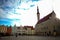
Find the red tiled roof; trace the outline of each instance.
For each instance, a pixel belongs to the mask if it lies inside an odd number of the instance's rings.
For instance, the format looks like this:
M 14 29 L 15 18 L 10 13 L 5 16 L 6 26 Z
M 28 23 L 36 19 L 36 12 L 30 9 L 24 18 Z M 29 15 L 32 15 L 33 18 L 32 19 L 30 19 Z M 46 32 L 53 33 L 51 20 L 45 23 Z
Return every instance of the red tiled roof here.
M 52 12 L 43 18 L 38 21 L 37 24 L 41 23 L 49 19 L 49 17 L 51 17 L 53 13 L 55 13 L 53 10 Z
M 31 28 L 31 30 L 34 30 L 33 26 L 23 26 L 26 28 Z
M 36 28 L 31 28 L 31 30 L 34 30 Z
M 33 28 L 33 26 L 25 26 L 23 27 L 29 28 Z

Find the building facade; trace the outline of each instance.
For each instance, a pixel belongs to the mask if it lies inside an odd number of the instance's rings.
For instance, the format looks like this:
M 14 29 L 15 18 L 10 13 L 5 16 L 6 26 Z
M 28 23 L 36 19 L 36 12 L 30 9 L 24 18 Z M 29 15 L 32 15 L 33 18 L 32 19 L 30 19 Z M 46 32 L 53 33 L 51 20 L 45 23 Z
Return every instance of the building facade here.
M 35 28 L 34 30 L 33 26 L 24 26 L 25 30 L 26 30 L 26 34 L 29 35 L 34 35 L 35 33 Z
M 12 34 L 15 35 L 17 34 L 18 35 L 26 34 L 26 31 L 23 26 L 18 26 L 14 25 L 16 26 L 12 27 Z
M 12 26 L 8 26 L 10 27 L 7 27 L 7 30 L 6 35 L 12 35 Z
M 59 23 L 60 25 L 60 21 L 57 17 L 56 19 L 56 15 L 54 11 L 52 11 L 52 12 L 43 18 L 39 20 L 38 21 L 35 26 L 35 33 L 39 35 L 54 35 L 54 33 L 55 31 L 57 35 L 58 33 L 58 27 L 60 27 Z
M 0 34 L 5 35 L 7 31 L 7 27 L 3 25 L 0 25 Z

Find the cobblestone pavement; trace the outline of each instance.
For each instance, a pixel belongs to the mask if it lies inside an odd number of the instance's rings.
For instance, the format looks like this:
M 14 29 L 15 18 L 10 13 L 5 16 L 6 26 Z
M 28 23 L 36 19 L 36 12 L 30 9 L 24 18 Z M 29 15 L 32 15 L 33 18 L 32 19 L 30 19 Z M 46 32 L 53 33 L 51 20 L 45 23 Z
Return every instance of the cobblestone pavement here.
M 54 37 L 48 36 L 50 37 L 46 36 L 16 36 L 18 37 L 14 36 L 8 36 L 4 37 L 0 37 L 0 40 L 60 40 L 60 37 Z

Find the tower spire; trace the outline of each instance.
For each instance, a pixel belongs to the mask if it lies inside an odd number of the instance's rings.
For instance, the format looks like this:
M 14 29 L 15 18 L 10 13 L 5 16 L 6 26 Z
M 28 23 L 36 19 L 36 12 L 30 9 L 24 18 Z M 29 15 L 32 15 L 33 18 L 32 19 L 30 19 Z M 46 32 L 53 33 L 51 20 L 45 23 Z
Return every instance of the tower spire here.
M 37 5 L 37 18 L 39 22 L 40 16 L 39 9 Z

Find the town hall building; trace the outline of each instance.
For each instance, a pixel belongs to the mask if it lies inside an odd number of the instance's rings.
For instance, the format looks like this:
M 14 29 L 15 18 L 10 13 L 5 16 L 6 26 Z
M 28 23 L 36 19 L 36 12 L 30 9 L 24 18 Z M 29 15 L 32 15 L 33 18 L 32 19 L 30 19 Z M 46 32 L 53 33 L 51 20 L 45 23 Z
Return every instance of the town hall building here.
M 38 20 L 35 26 L 35 33 L 39 35 L 54 35 L 54 33 L 58 35 L 60 35 L 60 21 L 57 17 L 56 19 L 56 15 L 53 9 L 52 12 L 43 18 L 41 19 L 39 19 L 40 15 L 38 5 L 37 7 L 37 18 Z

